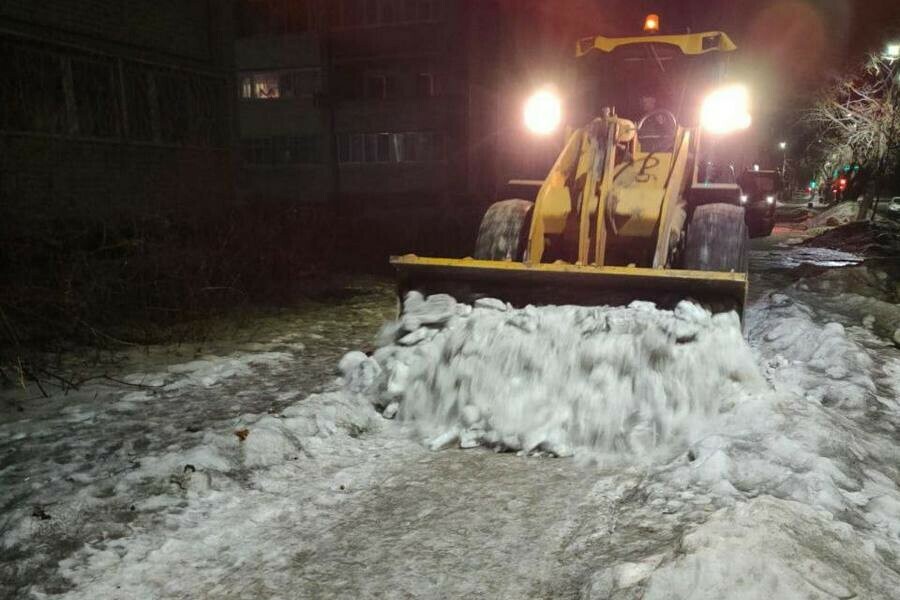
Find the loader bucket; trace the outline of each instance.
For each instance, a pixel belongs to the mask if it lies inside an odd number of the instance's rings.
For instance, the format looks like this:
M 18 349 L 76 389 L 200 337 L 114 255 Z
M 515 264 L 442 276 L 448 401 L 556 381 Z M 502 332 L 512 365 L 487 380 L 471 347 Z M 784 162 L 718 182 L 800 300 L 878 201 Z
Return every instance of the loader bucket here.
M 608 266 L 600 267 L 563 264 L 529 264 L 520 262 L 465 259 L 431 258 L 406 255 L 389 259 L 398 272 L 398 291 L 402 300 L 408 291 L 416 290 L 424 294 L 447 293 L 461 302 L 470 303 L 485 297 L 497 298 L 519 307 L 527 305 L 579 305 L 584 306 L 625 305 L 635 300 L 651 301 L 661 308 L 673 308 L 679 301 L 687 299 L 695 301 L 714 312 L 736 311 L 742 317 L 748 286 L 746 273 Z

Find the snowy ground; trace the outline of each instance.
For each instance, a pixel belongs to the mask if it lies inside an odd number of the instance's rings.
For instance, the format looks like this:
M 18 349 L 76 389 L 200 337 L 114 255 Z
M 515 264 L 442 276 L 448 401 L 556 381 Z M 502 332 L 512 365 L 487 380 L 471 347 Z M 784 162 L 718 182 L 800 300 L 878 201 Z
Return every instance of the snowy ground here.
M 381 333 L 381 348 L 370 358 L 352 354 L 343 362 L 344 380 L 336 379 L 338 358 L 348 350 L 369 346 L 378 324 L 394 308 L 383 287 L 268 324 L 249 342 L 172 362 L 162 353 L 124 363 L 113 381 L 104 379 L 50 399 L 5 392 L 0 443 L 0 596 L 94 598 L 742 598 L 900 598 L 900 353 L 890 339 L 899 310 L 877 294 L 880 276 L 849 257 L 766 244 L 753 253 L 753 297 L 742 338 L 727 317 L 711 319 L 685 305 L 675 314 L 647 309 L 510 311 L 501 305 L 412 307 L 417 320 Z M 845 265 L 845 270 L 800 278 L 807 263 Z M 871 290 L 854 282 L 856 276 L 871 280 Z M 484 376 L 500 370 L 502 381 Z M 512 409 L 520 396 L 526 409 Z

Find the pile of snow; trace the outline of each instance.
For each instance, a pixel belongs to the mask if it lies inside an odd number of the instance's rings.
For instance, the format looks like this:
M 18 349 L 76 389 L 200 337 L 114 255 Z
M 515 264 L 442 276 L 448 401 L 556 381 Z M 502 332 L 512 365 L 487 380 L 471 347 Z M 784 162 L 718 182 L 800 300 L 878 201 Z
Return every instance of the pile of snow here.
M 530 306 L 517 310 L 496 299 L 480 299 L 471 307 L 440 293 L 426 298 L 414 291 L 405 298 L 403 319 L 384 329 L 381 346 L 370 358 L 356 351 L 345 356 L 340 365 L 349 389 L 372 398 L 388 418 L 396 415 L 413 424 L 434 450 L 457 443 L 464 448 L 482 445 L 501 449 L 569 455 L 580 449 L 637 457 L 663 455 L 697 437 L 718 414 L 765 385 L 734 313 L 713 315 L 699 306 L 683 301 L 672 311 L 658 309 L 650 303 L 636 302 L 627 307 Z
M 823 227 L 832 227 L 846 224 L 856 220 L 859 209 L 859 204 L 854 201 L 847 201 L 838 204 L 810 219 L 806 223 L 808 229 Z

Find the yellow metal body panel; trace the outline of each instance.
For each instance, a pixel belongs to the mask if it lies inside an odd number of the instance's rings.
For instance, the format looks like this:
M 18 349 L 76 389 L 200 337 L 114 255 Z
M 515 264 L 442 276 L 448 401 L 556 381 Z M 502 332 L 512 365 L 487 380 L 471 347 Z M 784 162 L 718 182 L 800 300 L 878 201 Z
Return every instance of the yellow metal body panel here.
M 598 206 L 597 187 L 597 177 L 599 165 L 601 158 L 598 141 L 585 134 L 584 149 L 578 170 L 576 172 L 576 181 L 583 181 L 581 197 L 579 203 L 579 212 L 578 245 L 576 264 L 588 264 L 589 260 L 591 215 L 595 214 Z
M 739 287 L 747 282 L 746 273 L 702 271 L 682 269 L 661 269 L 613 266 L 592 266 L 574 265 L 560 262 L 554 263 L 532 264 L 515 261 L 498 261 L 488 260 L 422 257 L 411 254 L 390 257 L 390 263 L 397 268 L 424 269 L 437 269 L 446 268 L 455 272 L 458 268 L 473 272 L 496 272 L 529 274 L 540 273 L 551 273 L 573 275 L 588 277 L 621 277 L 629 279 L 641 278 L 648 281 L 677 280 L 695 283 L 707 282 L 712 285 L 721 284 L 729 285 L 735 284 Z
M 604 267 L 571 265 L 563 263 L 531 264 L 514 261 L 434 258 L 405 255 L 391 257 L 390 262 L 397 269 L 402 289 L 414 289 L 429 293 L 446 292 L 467 302 L 466 293 L 476 297 L 497 297 L 519 304 L 579 304 L 591 306 L 613 303 L 610 299 L 617 295 L 626 302 L 636 299 L 652 299 L 672 307 L 681 299 L 692 298 L 701 302 L 709 299 L 722 308 L 742 312 L 747 292 L 747 275 L 742 273 L 608 266 Z M 513 291 L 526 293 L 527 302 L 515 301 Z
M 655 43 L 676 46 L 686 55 L 698 55 L 713 52 L 730 52 L 736 50 L 736 46 L 726 33 L 716 31 L 709 32 L 675 35 L 653 35 L 618 38 L 609 38 L 602 36 L 580 39 L 576 46 L 576 57 L 581 57 L 594 50 L 609 53 L 620 47 L 629 45 Z M 714 40 L 714 45 L 708 40 Z M 703 48 L 705 40 L 707 47 Z
M 683 209 L 675 205 L 683 205 L 682 192 L 692 173 L 688 163 L 691 132 L 679 127 L 675 133 L 675 152 L 642 152 L 638 140 L 627 133 L 635 127 L 631 122 L 612 116 L 596 119 L 586 127 L 574 131 L 540 190 L 533 212 L 525 260 L 532 265 L 544 262 L 547 236 L 565 237 L 571 243 L 577 240 L 577 250 L 566 261 L 578 265 L 605 265 L 609 237 L 629 238 L 631 245 L 647 245 L 648 256 L 655 256 L 658 244 L 669 245 L 673 229 L 680 231 L 683 227 Z M 665 266 L 665 259 L 641 266 Z
M 572 199 L 567 183 L 570 174 L 582 160 L 582 143 L 585 136 L 582 130 L 578 129 L 570 135 L 564 148 L 541 187 L 536 198 L 529 237 L 527 256 L 529 261 L 540 262 L 544 252 L 544 241 L 546 235 L 560 234 L 564 232 L 572 209 Z
M 652 266 L 656 268 L 667 268 L 671 255 L 671 251 L 684 233 L 685 224 L 687 213 L 685 198 L 686 190 L 693 180 L 693 169 L 689 168 L 688 163 L 691 154 L 691 147 L 694 141 L 693 131 L 679 128 L 676 136 L 675 151 L 670 160 L 671 164 L 667 181 L 665 185 L 665 193 L 658 219 L 659 223 L 657 237 L 657 243 Z
M 615 181 L 610 192 L 609 210 L 614 223 L 619 223 L 615 231 L 619 235 L 629 237 L 649 237 L 654 235 L 658 224 L 665 193 L 665 185 L 670 172 L 673 155 L 669 152 L 638 155 L 633 162 L 618 170 Z

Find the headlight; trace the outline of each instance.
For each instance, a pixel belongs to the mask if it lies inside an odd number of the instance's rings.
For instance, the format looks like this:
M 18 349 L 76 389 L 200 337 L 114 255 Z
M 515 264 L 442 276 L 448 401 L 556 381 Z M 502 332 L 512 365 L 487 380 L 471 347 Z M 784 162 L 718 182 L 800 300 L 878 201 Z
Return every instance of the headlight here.
M 744 194 L 740 195 L 740 202 L 743 204 L 747 203 L 749 198 L 748 195 Z
M 766 203 L 770 205 L 774 204 L 775 202 L 775 197 L 770 195 L 768 196 L 766 196 Z
M 558 96 L 548 90 L 541 90 L 532 95 L 526 102 L 524 110 L 524 116 L 526 127 L 534 133 L 541 135 L 547 135 L 554 132 L 560 125 L 562 118 L 562 102 Z
M 708 95 L 703 102 L 701 109 L 701 124 L 708 132 L 716 134 L 725 134 L 746 129 L 750 126 L 752 120 L 749 110 L 749 93 L 746 87 L 741 85 L 731 85 L 715 91 Z

